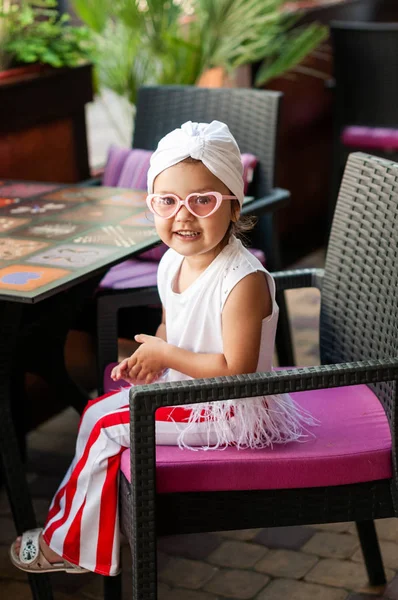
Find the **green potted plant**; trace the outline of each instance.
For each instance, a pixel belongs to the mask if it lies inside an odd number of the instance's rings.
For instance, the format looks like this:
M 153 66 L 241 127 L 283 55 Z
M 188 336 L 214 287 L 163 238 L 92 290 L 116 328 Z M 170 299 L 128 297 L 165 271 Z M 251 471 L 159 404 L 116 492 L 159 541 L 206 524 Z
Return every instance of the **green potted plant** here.
M 211 69 L 217 69 L 223 78 L 230 76 L 241 66 L 260 62 L 256 77 L 255 85 L 262 86 L 270 79 L 286 71 L 299 62 L 327 36 L 327 28 L 314 24 L 295 28 L 297 17 L 283 10 L 283 0 L 72 0 L 73 7 L 79 17 L 93 32 L 98 54 L 96 69 L 100 87 L 110 89 L 120 96 L 127 98 L 132 107 L 135 103 L 138 86 L 145 84 L 197 84 L 203 82 L 203 76 Z
M 74 26 L 69 21 L 69 16 L 59 14 L 56 0 L 0 0 L 0 104 L 2 108 L 0 115 L 0 134 L 0 154 L 7 158 L 0 164 L 0 177 L 12 179 L 29 179 L 43 181 L 55 181 L 74 182 L 85 179 L 90 175 L 85 122 L 85 105 L 93 99 L 93 80 L 91 63 L 94 57 L 94 46 L 90 30 L 85 26 Z
M 34 70 L 39 70 L 45 67 L 61 68 L 66 67 L 75 67 L 87 61 L 92 61 L 94 57 L 94 46 L 90 29 L 84 26 L 74 26 L 69 23 L 69 15 L 58 15 L 56 0 L 0 0 L 0 72 L 8 76 L 15 74 L 15 68 L 23 69 L 28 65 L 34 66 Z

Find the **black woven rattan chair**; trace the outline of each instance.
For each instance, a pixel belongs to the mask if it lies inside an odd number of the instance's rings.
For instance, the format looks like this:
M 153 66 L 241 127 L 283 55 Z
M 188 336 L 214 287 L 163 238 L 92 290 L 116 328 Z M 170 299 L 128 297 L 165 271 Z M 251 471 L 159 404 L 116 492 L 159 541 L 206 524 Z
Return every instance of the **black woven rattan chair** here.
M 334 75 L 335 79 L 334 100 L 333 183 L 332 188 L 330 218 L 333 211 L 343 171 L 349 152 L 363 149 L 367 152 L 392 160 L 398 160 L 398 149 L 377 149 L 371 145 L 366 148 L 359 146 L 346 147 L 341 141 L 341 133 L 346 126 L 362 126 L 382 128 L 398 128 L 398 105 L 395 100 L 398 96 L 398 23 L 378 23 L 357 21 L 332 21 L 330 25 L 334 60 Z
M 290 195 L 288 191 L 274 187 L 274 178 L 277 134 L 281 93 L 263 90 L 243 89 L 208 89 L 191 86 L 156 86 L 140 88 L 138 96 L 133 147 L 148 150 L 155 149 L 160 139 L 170 131 L 188 120 L 206 122 L 216 119 L 226 122 L 237 141 L 242 153 L 251 153 L 257 157 L 258 163 L 249 192 L 256 200 L 243 210 L 259 217 L 253 236 L 252 245 L 265 251 L 268 270 L 276 270 L 281 268 L 277 227 L 275 216 L 276 210 L 286 205 Z M 279 363 L 283 365 L 295 365 L 284 293 L 282 291 L 277 298 L 280 310 L 280 316 L 276 342 Z M 98 303 L 98 321 L 102 323 L 107 316 L 101 311 L 105 305 L 119 306 L 119 290 L 105 292 L 105 302 Z M 99 357 L 99 372 L 101 381 L 104 365 Z
M 156 600 L 156 538 L 160 535 L 344 521 L 356 521 L 370 582 L 374 585 L 385 583 L 385 577 L 373 519 L 397 516 L 398 507 L 397 480 L 397 437 L 398 317 L 397 302 L 398 280 L 397 255 L 398 233 L 398 164 L 360 153 L 350 155 L 339 195 L 324 270 L 307 269 L 274 273 L 279 290 L 314 286 L 321 290 L 320 348 L 322 366 L 232 377 L 136 387 L 130 392 L 131 424 L 131 484 L 121 475 L 121 525 L 130 542 L 133 559 L 133 600 Z M 157 493 L 154 412 L 158 407 L 280 393 L 352 386 L 357 384 L 369 384 L 360 388 L 360 400 L 366 392 L 382 416 L 387 437 L 387 464 L 389 470 L 388 428 L 392 435 L 391 475 L 376 479 L 370 466 L 365 465 L 365 478 L 354 484 L 356 472 L 349 471 L 349 482 L 337 485 L 288 489 L 266 489 Z M 355 388 L 343 389 L 345 409 Z M 308 464 L 295 465 L 302 483 Z M 107 598 L 116 598 L 109 593 L 116 582 L 110 581 Z M 370 389 L 380 401 L 383 411 Z

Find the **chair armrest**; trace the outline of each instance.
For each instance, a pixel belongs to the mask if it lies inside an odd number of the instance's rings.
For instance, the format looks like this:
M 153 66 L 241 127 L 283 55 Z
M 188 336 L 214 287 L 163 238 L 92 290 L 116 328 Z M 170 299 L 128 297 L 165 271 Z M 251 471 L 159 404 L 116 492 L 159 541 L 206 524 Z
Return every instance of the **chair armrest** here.
M 313 268 L 311 269 L 304 269 L 280 271 L 271 273 L 275 281 L 277 291 L 281 291 L 300 288 L 316 288 L 320 290 L 322 289 L 322 285 L 324 273 L 324 269 L 317 269 Z
M 377 359 L 284 370 L 214 378 L 189 380 L 185 381 L 137 386 L 131 387 L 130 396 L 131 422 L 136 422 L 134 426 L 144 431 L 143 420 L 148 418 L 152 421 L 157 407 L 190 404 L 205 402 L 254 397 L 266 395 L 297 392 L 362 384 L 366 384 L 398 380 L 398 356 L 389 359 L 377 360 Z
M 252 214 L 250 215 L 262 214 L 265 212 L 270 212 L 285 207 L 290 200 L 290 191 L 280 188 L 274 188 L 265 197 L 254 199 L 253 201 L 245 203 L 242 208 L 242 214 Z
M 156 287 L 150 287 L 146 288 L 141 288 L 115 291 L 113 290 L 102 290 L 97 293 L 97 366 L 98 387 L 102 390 L 102 380 L 105 367 L 112 362 L 116 362 L 118 358 L 117 312 L 122 308 L 155 304 L 160 302 L 158 292 Z

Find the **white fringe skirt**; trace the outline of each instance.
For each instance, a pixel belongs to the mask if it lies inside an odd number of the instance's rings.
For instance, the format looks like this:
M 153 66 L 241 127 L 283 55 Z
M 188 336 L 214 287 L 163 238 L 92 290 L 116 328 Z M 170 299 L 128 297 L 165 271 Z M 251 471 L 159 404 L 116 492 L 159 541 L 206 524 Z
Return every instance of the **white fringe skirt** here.
M 156 445 L 177 445 L 181 448 L 210 450 L 215 449 L 222 449 L 232 445 L 240 449 L 249 448 L 258 449 L 271 447 L 275 444 L 284 444 L 294 441 L 302 442 L 315 435 L 307 428 L 320 424 L 308 412 L 297 404 L 289 394 L 274 395 L 189 405 L 163 408 L 156 411 Z M 128 389 L 124 389 L 127 404 Z
M 186 406 L 189 415 L 185 423 L 179 422 L 174 423 L 178 431 L 177 443 L 182 448 L 197 449 L 200 445 L 205 450 L 225 448 L 231 444 L 239 449 L 249 448 L 256 449 L 271 447 L 275 444 L 284 444 L 294 441 L 304 441 L 309 437 L 314 435 L 306 429 L 317 424 L 315 419 L 295 402 L 289 394 L 275 395 L 238 400 L 230 400 L 222 402 L 203 403 Z

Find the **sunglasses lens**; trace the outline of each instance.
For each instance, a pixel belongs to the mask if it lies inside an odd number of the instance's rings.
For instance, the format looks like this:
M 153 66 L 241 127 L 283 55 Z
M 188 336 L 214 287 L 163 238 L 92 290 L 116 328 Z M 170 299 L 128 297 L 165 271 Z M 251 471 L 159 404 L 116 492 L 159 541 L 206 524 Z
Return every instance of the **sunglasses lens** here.
M 177 201 L 174 197 L 170 196 L 162 196 L 153 196 L 151 200 L 151 206 L 154 212 L 161 217 L 166 218 L 172 214 L 176 207 Z
M 217 202 L 216 196 L 210 193 L 205 195 L 192 195 L 189 199 L 188 203 L 190 208 L 196 215 L 200 217 L 204 217 L 208 215 L 215 209 Z

